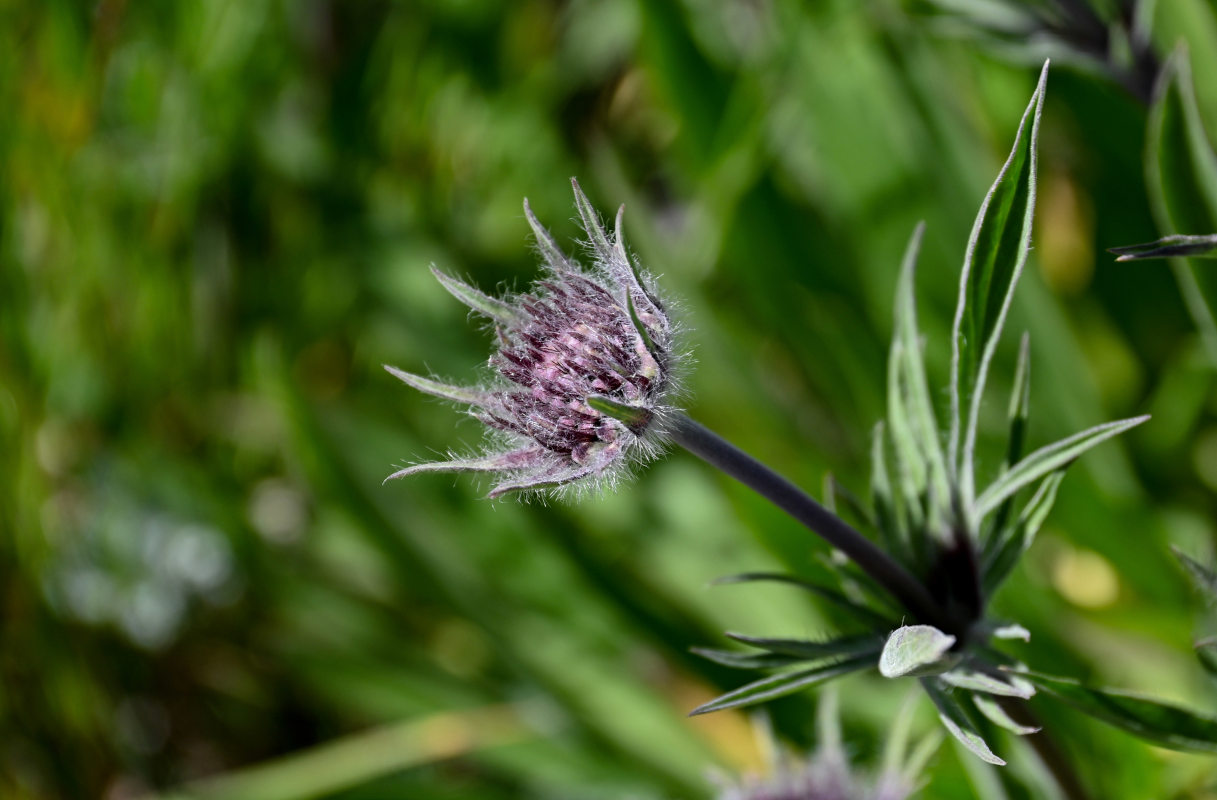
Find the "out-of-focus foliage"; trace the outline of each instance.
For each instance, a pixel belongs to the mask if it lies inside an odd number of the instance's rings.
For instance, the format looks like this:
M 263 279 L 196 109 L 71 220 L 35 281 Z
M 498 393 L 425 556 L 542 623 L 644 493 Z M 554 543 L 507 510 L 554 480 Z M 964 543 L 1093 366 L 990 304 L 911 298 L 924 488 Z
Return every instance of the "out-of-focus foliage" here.
M 19 798 L 129 797 L 182 784 L 216 797 L 675 798 L 710 796 L 706 770 L 756 762 L 745 719 L 727 714 L 685 719 L 686 712 L 738 682 L 737 674 L 687 652 L 727 628 L 780 636 L 832 627 L 832 615 L 792 589 L 705 589 L 709 579 L 734 571 L 811 571 L 825 553 L 805 532 L 738 486 L 677 454 L 614 495 L 573 506 L 484 502 L 474 480 L 430 475 L 382 488 L 390 469 L 452 445 L 455 415 L 446 406 L 403 392 L 380 363 L 461 376 L 482 360 L 486 342 L 429 276 L 431 261 L 486 288 L 535 276 L 521 196 L 548 222 L 569 218 L 568 177 L 576 173 L 599 208 L 627 202 L 627 237 L 675 297 L 698 365 L 689 379 L 691 412 L 808 487 L 832 469 L 845 486 L 864 487 L 870 426 L 882 416 L 893 285 L 909 230 L 927 220 L 919 273 L 920 321 L 929 341 L 948 341 L 960 255 L 977 205 L 1011 142 L 1035 72 L 991 57 L 977 41 L 948 39 L 897 1 L 512 2 L 3 2 L 0 9 L 0 444 L 0 796 Z M 994 603 L 1032 631 L 1036 667 L 1214 708 L 1217 700 L 1190 652 L 1194 602 L 1167 545 L 1203 555 L 1213 539 L 1217 461 L 1217 397 L 1193 327 L 1169 271 L 1110 261 L 1102 248 L 1157 238 L 1141 170 L 1146 108 L 1106 76 L 1056 69 L 1042 118 L 1037 245 L 1009 324 L 1034 331 L 1031 441 L 1054 441 L 1097 420 L 1153 412 L 1155 420 L 1077 466 L 1033 548 Z M 1196 797 L 1212 780 L 1212 760 L 1161 751 L 1048 705 L 1042 719 L 1098 797 Z M 1204 0 L 1158 2 L 1150 41 L 1160 56 L 1188 37 L 1201 117 L 1217 130 L 1217 18 Z M 1000 779 L 1011 797 L 1035 796 L 1042 781 L 1025 746 L 998 737 L 1014 769 L 995 778 L 945 750 L 930 767 L 927 797 L 965 798 Z M 846 741 L 864 756 L 876 750 L 899 700 L 875 678 L 840 683 Z M 797 743 L 810 740 L 810 697 L 795 695 L 772 705 L 776 729 Z M 982 410 L 979 473 L 1000 466 L 1005 408 Z M 997 397 L 1013 378 L 1017 344 L 999 346 L 990 379 Z M 928 351 L 931 385 L 944 385 L 949 366 L 943 349 Z M 551 227 L 563 243 L 577 235 L 574 222 Z M 477 426 L 459 422 L 455 436 L 476 443 Z

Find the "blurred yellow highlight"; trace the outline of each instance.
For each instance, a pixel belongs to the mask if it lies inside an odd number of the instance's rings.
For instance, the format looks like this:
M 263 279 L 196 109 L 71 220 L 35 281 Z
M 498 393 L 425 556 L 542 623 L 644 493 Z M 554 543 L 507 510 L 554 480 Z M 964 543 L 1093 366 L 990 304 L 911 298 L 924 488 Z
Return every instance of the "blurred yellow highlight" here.
M 1069 548 L 1062 548 L 1052 563 L 1051 574 L 1053 586 L 1067 600 L 1077 606 L 1095 609 L 1111 606 L 1119 597 L 1119 583 L 1117 575 L 1109 562 L 1099 554 L 1089 550 Z
M 1088 201 L 1068 175 L 1049 171 L 1044 175 L 1039 192 L 1039 245 L 1036 249 L 1042 276 L 1050 288 L 1056 293 L 1064 295 L 1076 294 L 1085 290 L 1091 282 L 1094 269 L 1093 230 L 1093 214 Z

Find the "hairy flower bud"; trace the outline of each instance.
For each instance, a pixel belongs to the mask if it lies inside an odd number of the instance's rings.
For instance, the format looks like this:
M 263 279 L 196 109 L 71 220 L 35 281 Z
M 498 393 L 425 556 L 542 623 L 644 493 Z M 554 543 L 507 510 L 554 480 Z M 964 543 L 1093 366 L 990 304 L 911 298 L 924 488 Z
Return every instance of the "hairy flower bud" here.
M 524 203 L 525 213 L 547 267 L 547 275 L 524 295 L 495 298 L 433 268 L 434 275 L 450 293 L 493 323 L 498 346 L 488 362 L 494 375 L 488 387 L 456 387 L 386 366 L 388 371 L 416 389 L 470 406 L 469 413 L 488 427 L 497 446 L 483 456 L 417 464 L 395 472 L 389 479 L 430 471 L 471 471 L 497 474 L 491 498 L 512 492 L 610 484 L 633 464 L 654 457 L 662 447 L 665 419 L 671 415 L 675 383 L 673 377 L 672 327 L 665 309 L 626 251 L 621 233 L 622 207 L 611 240 L 577 182 L 571 180 L 594 266 L 586 271 L 566 256 Z

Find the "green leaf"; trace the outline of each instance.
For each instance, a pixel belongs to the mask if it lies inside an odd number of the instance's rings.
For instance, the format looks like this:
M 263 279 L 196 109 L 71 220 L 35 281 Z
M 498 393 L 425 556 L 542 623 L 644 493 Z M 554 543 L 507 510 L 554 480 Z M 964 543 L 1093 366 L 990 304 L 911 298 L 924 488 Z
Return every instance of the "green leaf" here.
M 520 311 L 507 302 L 487 295 L 474 287 L 446 274 L 432 265 L 431 271 L 434 276 L 449 293 L 472 310 L 501 324 L 518 324 L 521 319 Z
M 890 435 L 896 460 L 896 474 L 901 501 L 908 524 L 908 530 L 910 535 L 925 528 L 926 510 L 923 504 L 923 497 L 926 493 L 928 469 L 917 440 L 912 422 L 909 418 L 906 400 L 905 375 L 900 363 L 904 360 L 904 343 L 897 338 L 893 341 L 888 367 L 888 400 L 887 429 Z M 918 543 L 910 541 L 910 545 L 915 548 Z
M 954 669 L 939 676 L 940 680 L 949 685 L 976 693 L 1028 699 L 1036 694 L 1034 687 L 1024 680 L 1016 676 L 1000 677 L 972 670 Z
M 638 433 L 644 430 L 650 422 L 653 415 L 651 410 L 621 402 L 611 397 L 596 394 L 586 396 L 585 402 L 589 407 L 623 423 L 627 428 Z
M 1153 242 L 1141 244 L 1111 248 L 1107 251 L 1118 255 L 1117 262 L 1185 256 L 1193 258 L 1217 258 L 1217 234 L 1212 235 L 1172 235 L 1163 237 Z
M 1181 46 L 1172 55 L 1162 70 L 1148 122 L 1146 163 L 1147 181 L 1151 204 L 1159 229 L 1164 234 L 1196 234 L 1217 230 L 1217 156 L 1204 131 L 1193 87 L 1187 49 Z M 1194 269 L 1184 258 L 1172 258 L 1170 264 L 1189 310 L 1195 321 L 1211 358 L 1217 362 L 1217 323 L 1213 315 L 1217 302 L 1217 275 L 1206 269 Z
M 974 491 L 973 454 L 981 398 L 988 371 L 1018 281 L 1030 249 L 1036 190 L 1036 145 L 1048 71 L 1047 62 L 1023 117 L 1010 155 L 981 206 L 966 251 L 953 329 L 952 369 L 950 382 L 951 422 L 948 452 L 950 469 L 957 482 L 965 506 L 970 506 Z
M 1022 555 L 1031 545 L 1036 535 L 1053 507 L 1059 487 L 1064 477 L 1064 470 L 1059 470 L 1048 475 L 1042 482 L 1013 525 L 1005 529 L 997 531 L 987 545 L 983 557 L 983 585 L 986 595 L 991 595 L 1008 575 Z
M 794 576 L 778 573 L 756 572 L 727 576 L 714 580 L 713 585 L 725 585 L 749 582 L 776 582 L 792 585 L 811 593 L 829 602 L 870 626 L 882 628 L 889 627 L 891 623 L 887 617 L 850 599 L 840 592 Z
M 1041 690 L 1062 700 L 1083 712 L 1160 746 L 1172 749 L 1217 753 L 1217 718 L 1195 713 L 1182 707 L 1162 702 L 1133 693 L 1116 690 L 1087 687 L 1076 681 L 1027 671 L 1017 673 Z
M 729 632 L 725 636 L 736 641 L 777 654 L 798 657 L 808 660 L 868 654 L 873 656 L 878 654 L 884 645 L 883 638 L 870 634 L 838 638 L 822 641 L 781 638 L 771 638 L 755 637 Z
M 827 681 L 839 676 L 873 665 L 873 659 L 868 655 L 825 664 L 821 664 L 808 669 L 771 676 L 739 688 L 697 708 L 689 713 L 693 716 L 733 708 L 752 705 L 786 695 Z
M 999 726 L 1018 735 L 1027 735 L 1038 732 L 1042 728 L 1023 725 L 1012 719 L 1000 702 L 985 694 L 972 694 L 972 701 L 979 711 L 989 720 Z
M 729 667 L 741 669 L 768 669 L 792 666 L 807 661 L 802 657 L 768 653 L 757 653 L 733 651 L 708 648 L 693 647 L 689 651 L 713 662 Z
M 923 679 L 922 684 L 939 712 L 939 718 L 950 733 L 971 752 L 984 761 L 998 766 L 1005 765 L 1005 761 L 994 754 L 977 730 L 967 710 L 956 700 L 937 686 L 934 680 Z
M 946 526 L 939 524 L 950 509 L 950 489 L 922 355 L 922 344 L 916 316 L 915 287 L 916 264 L 925 227 L 924 223 L 919 223 L 912 234 L 903 258 L 894 307 L 894 330 L 890 356 L 889 383 L 895 378 L 895 387 L 889 386 L 889 415 L 892 403 L 899 405 L 899 417 L 906 422 L 911 452 L 904 454 L 906 458 L 917 463 L 916 469 L 919 476 L 918 489 L 928 488 L 930 525 L 932 530 L 945 530 Z M 895 435 L 898 427 L 893 419 L 892 430 Z
M 1013 386 L 1007 412 L 1008 426 L 1008 435 L 1007 452 L 1000 471 L 1004 472 L 1020 460 L 1023 454 L 1030 407 L 1030 365 L 1029 334 L 1024 332 L 1021 341 Z M 998 508 L 994 516 L 990 530 L 993 536 L 1001 535 L 1012 512 L 1015 495 L 1011 495 Z
M 885 424 L 881 422 L 876 424 L 872 436 L 871 500 L 875 511 L 875 522 L 883 541 L 886 550 L 892 555 L 898 558 L 908 553 L 908 527 L 901 509 L 894 496 L 886 460 L 887 441 Z
M 878 664 L 880 673 L 886 678 L 939 674 L 949 669 L 958 659 L 946 657 L 956 641 L 955 637 L 928 625 L 913 625 L 899 628 L 891 633 L 884 646 Z
M 999 506 L 1005 499 L 1024 487 L 1044 477 L 1050 473 L 1064 468 L 1081 455 L 1098 444 L 1138 425 L 1149 419 L 1148 414 L 1138 417 L 1102 424 L 1042 448 L 1030 454 L 993 482 L 976 500 L 973 510 L 974 518 L 980 520 Z

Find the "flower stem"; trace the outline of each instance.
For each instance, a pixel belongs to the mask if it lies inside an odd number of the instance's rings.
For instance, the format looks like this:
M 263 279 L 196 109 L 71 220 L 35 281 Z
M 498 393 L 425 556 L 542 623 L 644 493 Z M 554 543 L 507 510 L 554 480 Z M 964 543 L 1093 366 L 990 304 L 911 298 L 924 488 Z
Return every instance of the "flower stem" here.
M 776 505 L 851 559 L 905 607 L 918 621 L 936 626 L 948 632 L 954 627 L 944 610 L 933 599 L 924 585 L 889 555 L 843 520 L 833 514 L 788 480 L 709 429 L 686 416 L 678 415 L 668 432 L 673 441 L 691 453 L 752 489 Z

